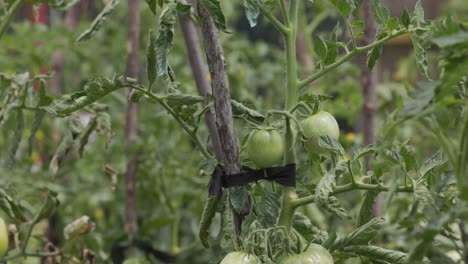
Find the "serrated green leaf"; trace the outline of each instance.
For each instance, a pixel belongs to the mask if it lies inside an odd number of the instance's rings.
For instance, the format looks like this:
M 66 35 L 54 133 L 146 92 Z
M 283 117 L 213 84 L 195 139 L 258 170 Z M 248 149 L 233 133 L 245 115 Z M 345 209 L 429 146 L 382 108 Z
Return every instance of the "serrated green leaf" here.
M 231 193 L 230 198 L 230 202 L 233 208 L 237 213 L 241 213 L 241 212 L 248 201 L 249 197 L 248 198 L 249 195 L 247 189 L 243 186 L 241 187 L 232 188 L 233 190 Z
M 365 245 L 369 243 L 377 234 L 383 226 L 385 222 L 385 218 L 374 218 L 365 224 L 359 227 L 344 237 L 335 241 L 335 242 L 331 248 L 332 250 L 336 250 L 355 245 Z
M 374 210 L 373 205 L 374 207 L 375 200 L 379 193 L 380 192 L 370 191 L 366 191 L 363 197 L 360 209 L 356 222 L 357 227 L 363 226 L 364 224 L 368 223 L 371 218 L 373 214 Z
M 61 116 L 68 115 L 85 107 L 95 102 L 110 93 L 116 90 L 127 87 L 130 83 L 128 78 L 121 77 L 117 78 L 109 79 L 101 76 L 97 76 L 89 81 L 84 87 L 82 91 L 79 91 L 72 94 L 66 99 L 55 101 L 52 105 L 48 106 L 40 107 L 50 113 Z
M 354 254 L 360 256 L 364 256 L 370 259 L 378 261 L 384 261 L 388 263 L 401 264 L 407 263 L 408 256 L 407 254 L 399 251 L 391 250 L 375 246 L 366 246 L 362 245 L 360 246 L 351 246 L 344 249 L 343 252 Z
M 158 73 L 158 66 L 156 48 L 156 35 L 152 32 L 154 31 L 150 31 L 147 45 L 146 54 L 146 67 L 148 82 L 148 89 L 152 89 L 151 88 L 157 77 Z
M 225 17 L 222 11 L 219 0 L 199 0 L 206 9 L 210 15 L 212 17 L 215 24 L 218 29 L 224 32 L 227 32 L 226 21 Z
M 302 214 L 297 212 L 295 212 L 292 225 L 295 230 L 309 242 L 313 243 L 320 244 L 324 243 L 328 238 L 328 233 L 325 231 L 319 229 L 313 225 L 309 218 Z
M 326 59 L 328 51 L 327 45 L 323 39 L 319 36 L 315 36 L 314 39 L 314 50 L 317 55 L 320 59 L 322 61 L 324 61 Z
M 376 153 L 377 149 L 377 148 L 375 145 L 371 144 L 369 145 L 368 145 L 355 151 L 354 155 L 353 160 L 356 160 L 366 156 L 372 154 Z
M 49 167 L 49 168 L 53 175 L 56 175 L 63 159 L 69 150 L 73 146 L 74 142 L 72 133 L 70 130 L 63 138 L 59 145 L 50 162 Z
M 172 0 L 165 3 L 161 12 L 159 20 L 159 26 L 156 41 L 156 52 L 157 60 L 159 68 L 158 70 L 159 76 L 163 76 L 163 75 L 168 73 L 167 70 L 168 66 L 167 57 L 173 45 L 174 35 L 174 25 L 176 21 L 176 1 Z
M 370 71 L 372 71 L 375 66 L 377 61 L 380 57 L 382 53 L 383 45 L 380 45 L 373 48 L 368 52 L 367 59 L 367 66 Z
M 199 238 L 205 248 L 209 248 L 209 232 L 208 232 L 212 222 L 212 220 L 215 215 L 219 202 L 219 198 L 216 196 L 209 196 L 205 202 L 205 203 L 200 223 L 199 228 Z
M 244 6 L 247 19 L 249 23 L 250 27 L 255 27 L 257 23 L 257 19 L 259 15 L 258 1 L 257 3 L 256 0 L 244 0 L 243 2 L 243 6 Z
M 157 9 L 157 4 L 158 6 L 157 0 L 145 0 L 151 12 L 155 15 L 156 15 Z
M 176 9 L 176 11 L 182 14 L 189 14 L 192 6 L 189 4 L 184 4 L 180 2 L 177 2 Z
M 332 196 L 330 196 L 326 205 L 325 204 L 325 209 L 326 209 L 331 213 L 344 220 L 348 220 L 352 219 L 352 217 L 346 209 L 340 204 L 338 199 L 336 197 Z
M 248 107 L 243 104 L 242 103 L 235 100 L 231 100 L 232 109 L 233 111 L 233 115 L 236 117 L 243 117 L 258 123 L 263 123 L 264 119 L 265 121 L 265 116 L 255 110 Z
M 10 164 L 14 166 L 16 159 L 16 154 L 20 145 L 22 137 L 25 127 L 25 119 L 24 114 L 22 109 L 18 109 L 16 112 L 17 112 L 16 119 L 16 126 L 13 135 L 13 139 L 12 137 L 10 145 L 9 154 Z
M 187 105 L 191 105 L 203 102 L 205 99 L 204 97 L 187 94 L 176 93 L 172 93 L 167 95 L 163 97 L 167 101 L 169 105 L 176 106 Z
M 281 202 L 281 197 L 279 193 L 271 191 L 264 189 L 262 189 L 260 201 L 255 204 L 255 213 L 256 211 L 258 221 L 265 227 L 269 227 L 275 225 L 279 216 L 280 211 L 281 207 L 280 200 Z
M 328 201 L 330 196 L 333 191 L 333 188 L 336 183 L 335 174 L 334 172 L 327 172 L 321 179 L 317 185 L 316 192 L 316 196 L 317 204 L 321 206 L 325 206 Z
M 10 217 L 20 222 L 24 222 L 28 220 L 27 219 L 23 210 L 18 204 L 12 197 L 8 195 L 4 189 L 0 188 L 0 208 Z
M 410 23 L 410 19 L 409 14 L 406 9 L 407 8 L 405 8 L 401 16 L 401 21 L 403 25 L 407 30 L 408 28 Z
M 108 2 L 108 3 L 101 12 L 93 21 L 88 29 L 81 33 L 76 40 L 76 42 L 78 42 L 90 39 L 101 27 L 104 22 L 107 18 L 107 17 L 115 8 L 119 3 L 119 1 L 117 0 L 112 0 Z
M 44 200 L 40 210 L 35 217 L 33 221 L 33 223 L 37 223 L 43 219 L 50 217 L 55 211 L 59 203 L 58 199 L 57 198 L 57 193 L 53 192 L 49 190 L 47 194 L 46 199 Z
M 90 136 L 97 126 L 97 116 L 94 116 L 89 122 L 86 127 L 83 131 L 79 136 L 78 152 L 81 158 L 83 155 L 84 149 L 88 142 Z
M 438 215 L 432 219 L 430 221 L 426 226 L 423 231 L 423 232 L 420 236 L 420 242 L 416 246 L 410 253 L 406 263 L 417 263 L 423 259 L 426 253 L 431 246 L 436 235 L 439 234 L 445 224 L 447 224 L 451 219 L 452 215 L 448 213 L 444 213 Z
M 318 141 L 319 146 L 330 151 L 336 152 L 342 155 L 344 155 L 344 149 L 339 142 L 335 139 L 331 137 L 326 135 L 325 136 L 321 135 Z
M 433 169 L 445 163 L 447 163 L 446 162 L 443 157 L 441 149 L 435 153 L 428 159 L 427 159 L 421 167 L 419 171 L 420 176 L 423 177 L 429 172 Z
M 383 25 L 387 25 L 387 23 L 389 19 L 389 12 L 387 8 L 383 6 L 380 0 L 373 0 L 372 3 L 371 7 L 375 17 L 378 24 Z
M 344 17 L 346 17 L 354 10 L 355 6 L 354 1 L 352 0 L 330 0 L 330 1 Z

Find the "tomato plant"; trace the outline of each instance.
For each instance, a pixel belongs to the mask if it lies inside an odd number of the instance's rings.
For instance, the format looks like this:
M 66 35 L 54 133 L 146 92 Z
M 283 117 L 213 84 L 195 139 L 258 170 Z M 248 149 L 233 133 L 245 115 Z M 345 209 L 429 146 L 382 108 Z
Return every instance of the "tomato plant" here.
M 468 262 L 467 199 L 468 116 L 466 99 L 468 58 L 466 25 L 454 16 L 428 21 L 421 2 L 394 18 L 380 0 L 346 1 L 255 0 L 237 1 L 200 0 L 128 1 L 128 8 L 117 1 L 33 0 L 0 1 L 0 61 L 5 72 L 0 73 L 0 150 L 0 174 L 10 177 L 0 177 L 0 215 L 19 226 L 8 255 L 2 255 L 8 245 L 0 243 L 0 262 L 37 262 L 130 263 L 321 263 L 439 263 Z M 288 177 L 295 176 L 294 184 L 286 184 L 282 175 L 224 189 L 220 187 L 226 174 L 238 175 L 242 170 L 240 137 L 248 158 L 259 169 L 289 165 Z M 370 75 L 374 68 L 390 69 L 388 55 L 393 63 L 394 43 L 415 47 L 402 72 L 413 65 L 419 76 L 394 80 L 392 74 Z M 32 25 L 14 17 L 23 6 L 33 3 L 32 14 L 46 5 L 57 10 L 50 25 Z M 352 136 L 343 148 L 339 139 L 340 131 Z M 73 17 L 88 12 L 73 29 Z M 378 75 L 392 80 L 376 85 Z M 65 16 L 65 28 L 55 26 Z M 54 76 L 45 64 L 57 71 Z M 121 26 L 128 23 L 128 32 Z
M 283 138 L 277 130 L 255 129 L 250 134 L 247 142 L 246 151 L 250 160 L 253 162 L 260 168 L 272 167 L 274 165 L 278 165 L 281 161 L 283 156 L 284 148 Z
M 333 116 L 329 112 L 321 111 L 306 118 L 302 122 L 303 131 L 303 135 L 305 138 L 305 147 L 309 152 L 317 154 L 322 154 L 326 150 L 319 146 L 319 140 L 320 136 L 328 136 L 334 139 L 338 140 L 339 136 L 339 127 L 337 122 Z

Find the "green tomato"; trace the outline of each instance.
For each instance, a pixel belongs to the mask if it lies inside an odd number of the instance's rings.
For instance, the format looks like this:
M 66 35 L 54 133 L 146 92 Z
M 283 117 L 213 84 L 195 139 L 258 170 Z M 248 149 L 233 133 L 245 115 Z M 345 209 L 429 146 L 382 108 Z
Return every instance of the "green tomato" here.
M 283 264 L 334 264 L 333 258 L 330 254 L 325 248 L 320 245 L 316 244 L 310 244 L 306 251 L 296 255 L 292 255 L 287 257 L 280 263 Z
M 282 138 L 280 134 L 277 130 L 270 130 L 256 129 L 250 133 L 246 148 L 247 154 L 249 158 L 254 164 L 260 168 L 264 168 L 271 167 L 276 164 L 280 163 L 282 159 L 284 150 L 284 143 Z
M 0 218 L 0 257 L 2 257 L 7 252 L 8 248 L 8 233 L 6 224 L 2 218 Z
M 220 263 L 221 264 L 260 264 L 260 261 L 254 255 L 250 255 L 246 253 L 242 252 L 230 252 L 230 253 L 226 255 Z
M 326 152 L 325 148 L 320 147 L 318 143 L 320 136 L 329 136 L 334 139 L 338 140 L 339 134 L 339 127 L 337 122 L 333 116 L 329 112 L 321 111 L 317 113 L 308 117 L 302 121 L 303 134 L 306 140 L 305 143 L 305 147 L 309 152 L 317 154 L 322 154 Z

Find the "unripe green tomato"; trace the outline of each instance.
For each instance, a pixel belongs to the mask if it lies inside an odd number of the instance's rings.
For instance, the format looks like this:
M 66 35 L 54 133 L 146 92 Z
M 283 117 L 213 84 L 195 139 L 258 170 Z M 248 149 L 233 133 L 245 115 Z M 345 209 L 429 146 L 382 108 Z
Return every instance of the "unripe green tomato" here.
M 4 256 L 8 249 L 8 233 L 6 224 L 2 218 L 0 218 L 0 257 Z
M 280 263 L 283 264 L 334 264 L 333 258 L 330 254 L 325 248 L 320 245 L 316 244 L 310 244 L 306 251 L 296 255 L 291 255 L 287 257 Z
M 230 253 L 226 255 L 220 263 L 221 264 L 260 264 L 260 261 L 253 255 L 242 252 L 230 252 Z
M 273 130 L 255 129 L 250 134 L 247 144 L 246 148 L 247 154 L 249 158 L 254 164 L 260 168 L 264 168 L 271 167 L 276 164 L 280 163 L 282 159 L 284 150 L 284 145 L 283 138 L 277 130 Z
M 303 134 L 306 140 L 305 143 L 305 147 L 309 152 L 317 154 L 322 154 L 326 152 L 325 148 L 320 147 L 318 143 L 320 136 L 329 136 L 334 139 L 338 140 L 339 134 L 339 127 L 337 122 L 333 116 L 329 112 L 321 111 L 317 113 L 308 117 L 302 121 Z

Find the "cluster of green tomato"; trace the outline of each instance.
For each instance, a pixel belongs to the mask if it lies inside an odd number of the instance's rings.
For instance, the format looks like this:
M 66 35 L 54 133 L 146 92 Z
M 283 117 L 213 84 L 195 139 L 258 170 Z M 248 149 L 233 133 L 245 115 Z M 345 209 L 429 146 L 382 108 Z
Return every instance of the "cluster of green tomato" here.
M 246 148 L 247 154 L 250 160 L 259 168 L 266 168 L 281 163 L 285 147 L 283 139 L 277 129 L 255 129 L 250 133 Z M 316 154 L 322 154 L 326 151 L 318 144 L 319 137 L 325 135 L 335 139 L 339 138 L 339 127 L 334 117 L 329 112 L 321 111 L 304 119 L 301 123 L 305 148 L 308 152 Z M 299 254 L 286 256 L 280 260 L 280 264 L 334 264 L 333 259 L 329 252 L 323 247 L 317 244 L 311 244 L 305 251 Z M 253 255 L 250 255 L 244 252 L 236 251 L 226 255 L 220 264 L 257 264 L 261 263 L 259 259 Z
M 259 168 L 267 168 L 280 163 L 283 157 L 284 149 L 284 141 L 277 129 L 255 129 L 250 133 L 246 148 L 247 154 L 250 160 Z M 301 124 L 303 131 L 304 140 L 306 150 L 311 153 L 322 154 L 326 151 L 318 144 L 319 137 L 325 135 L 338 140 L 339 134 L 339 128 L 336 120 L 329 112 L 321 111 L 304 119 Z

